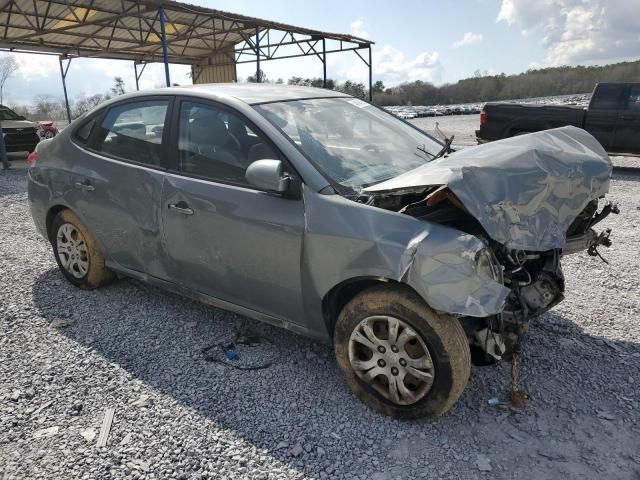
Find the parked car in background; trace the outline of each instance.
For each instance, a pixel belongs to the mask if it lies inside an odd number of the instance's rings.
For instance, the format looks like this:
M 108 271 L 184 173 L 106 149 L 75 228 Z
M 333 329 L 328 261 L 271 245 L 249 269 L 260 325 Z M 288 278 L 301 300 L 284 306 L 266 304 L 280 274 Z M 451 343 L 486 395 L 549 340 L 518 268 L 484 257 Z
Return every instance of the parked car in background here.
M 29 121 L 23 116 L 19 115 L 9 108 L 5 106 L 0 105 L 0 125 L 2 129 L 7 152 L 33 152 L 40 139 L 38 132 L 40 128 L 36 122 Z
M 512 103 L 487 103 L 481 113 L 480 128 L 476 132 L 477 139 L 481 143 L 568 125 L 576 126 L 584 129 L 593 135 L 609 153 L 640 155 L 640 83 L 598 83 L 594 89 L 588 108 L 580 106 L 540 105 L 531 105 Z
M 58 133 L 58 130 L 53 121 L 39 121 L 38 123 L 41 128 L 41 132 L 40 136 L 47 139 L 55 137 Z
M 28 194 L 32 217 L 40 233 L 50 242 L 60 270 L 71 283 L 83 289 L 97 288 L 123 274 L 290 330 L 333 343 L 337 362 L 353 392 L 374 410 L 400 418 L 435 417 L 447 411 L 460 396 L 469 378 L 471 359 L 508 360 L 518 350 L 530 320 L 562 301 L 565 284 L 561 266 L 562 256 L 587 249 L 595 255 L 597 246 L 608 243 L 608 233 L 597 234 L 592 227 L 614 209 L 606 204 L 598 214 L 598 202 L 608 191 L 611 162 L 599 143 L 584 130 L 568 127 L 450 153 L 448 146 L 372 104 L 342 93 L 315 88 L 260 84 L 217 84 L 162 89 L 119 96 L 78 119 L 53 139 L 41 143 L 29 159 Z

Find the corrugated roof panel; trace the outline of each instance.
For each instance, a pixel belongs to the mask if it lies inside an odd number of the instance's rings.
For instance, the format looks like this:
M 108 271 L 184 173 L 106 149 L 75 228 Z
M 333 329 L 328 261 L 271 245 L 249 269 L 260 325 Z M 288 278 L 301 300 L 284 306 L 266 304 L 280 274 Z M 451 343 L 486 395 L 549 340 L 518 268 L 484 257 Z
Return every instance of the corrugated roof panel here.
M 256 24 L 261 29 L 272 28 L 297 34 L 318 36 L 368 45 L 369 41 L 346 35 L 328 33 L 230 13 L 177 2 L 167 2 L 163 0 L 92 0 L 15 0 L 15 4 L 8 3 L 0 14 L 0 24 L 3 19 L 9 26 L 4 28 L 0 27 L 0 46 L 21 49 L 46 51 L 64 54 L 71 51 L 76 55 L 95 55 L 97 50 L 105 58 L 156 59 L 160 43 L 158 9 L 162 4 L 166 14 L 165 28 L 172 62 L 183 63 L 204 60 L 217 50 L 234 46 L 255 35 Z M 9 17 L 7 8 L 11 8 L 12 13 Z M 149 54 L 149 58 L 140 57 Z

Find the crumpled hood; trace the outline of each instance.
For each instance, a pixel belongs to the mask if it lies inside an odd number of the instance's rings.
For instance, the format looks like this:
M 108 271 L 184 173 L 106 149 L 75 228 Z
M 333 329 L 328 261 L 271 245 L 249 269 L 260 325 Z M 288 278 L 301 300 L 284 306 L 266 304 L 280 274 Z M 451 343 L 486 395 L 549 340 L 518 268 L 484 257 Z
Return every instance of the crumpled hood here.
M 389 180 L 365 189 L 369 193 L 409 190 L 419 187 L 446 185 L 481 224 L 490 237 L 510 248 L 539 251 L 561 248 L 565 245 L 565 234 L 570 224 L 589 202 L 608 193 L 612 164 L 607 154 L 595 138 L 582 129 L 569 126 L 498 141 L 459 151 Z

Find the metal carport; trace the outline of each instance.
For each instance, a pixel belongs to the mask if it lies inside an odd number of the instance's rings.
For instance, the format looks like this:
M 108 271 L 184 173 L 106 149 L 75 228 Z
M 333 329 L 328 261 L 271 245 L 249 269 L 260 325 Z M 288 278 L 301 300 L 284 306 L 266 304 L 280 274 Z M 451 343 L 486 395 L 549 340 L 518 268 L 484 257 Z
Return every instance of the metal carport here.
M 71 120 L 66 84 L 68 65 L 75 57 L 129 60 L 134 63 L 136 86 L 147 63 L 164 62 L 166 86 L 171 85 L 169 63 L 191 65 L 193 83 L 204 83 L 237 80 L 236 65 L 251 62 L 256 63 L 256 80 L 261 81 L 261 62 L 289 58 L 316 56 L 323 65 L 323 77 L 326 86 L 327 72 L 327 54 L 353 51 L 369 68 L 369 95 L 371 99 L 372 67 L 371 41 L 346 34 L 330 33 L 168 0 L 0 0 L 0 50 L 15 52 L 53 54 L 59 56 L 60 67 L 68 119 Z

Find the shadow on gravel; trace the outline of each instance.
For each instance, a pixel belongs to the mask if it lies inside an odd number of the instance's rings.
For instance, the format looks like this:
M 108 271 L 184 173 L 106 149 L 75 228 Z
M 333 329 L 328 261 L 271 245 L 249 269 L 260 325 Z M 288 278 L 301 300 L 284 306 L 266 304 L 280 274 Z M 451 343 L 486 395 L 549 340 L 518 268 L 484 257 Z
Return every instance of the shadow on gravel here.
M 638 449 L 637 420 L 629 420 L 627 415 L 637 415 L 638 394 L 627 378 L 640 360 L 640 347 L 635 343 L 611 341 L 585 334 L 575 322 L 550 313 L 532 325 L 522 362 L 522 385 L 533 396 L 527 407 L 518 411 L 487 406 L 487 399 L 504 394 L 509 370 L 507 364 L 473 370 L 470 383 L 456 407 L 436 422 L 400 422 L 372 413 L 349 393 L 336 365 L 330 348 L 281 330 L 176 296 L 128 279 L 95 291 L 81 291 L 68 284 L 55 268 L 42 273 L 33 284 L 33 301 L 38 311 L 49 320 L 68 318 L 74 323 L 59 332 L 126 370 L 133 377 L 194 410 L 202 418 L 230 431 L 306 475 L 315 479 L 321 470 L 330 474 L 337 457 L 351 464 L 354 472 L 389 471 L 405 476 L 412 458 L 434 457 L 453 464 L 466 460 L 471 463 L 462 468 L 477 472 L 475 452 L 491 452 L 493 463 L 507 466 L 491 474 L 493 478 L 531 477 L 531 456 L 537 458 L 535 478 L 556 478 L 560 471 L 591 477 L 597 474 L 627 474 Z M 273 365 L 263 370 L 241 371 L 205 360 L 202 349 L 234 336 L 235 331 L 257 333 L 271 340 Z M 174 418 L 160 422 L 181 422 Z M 601 465 L 605 457 L 610 465 Z M 117 408 L 131 408 L 125 403 Z

